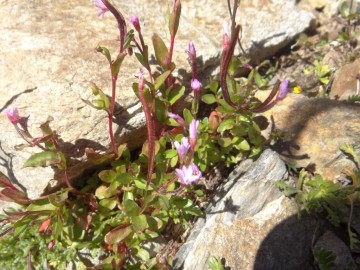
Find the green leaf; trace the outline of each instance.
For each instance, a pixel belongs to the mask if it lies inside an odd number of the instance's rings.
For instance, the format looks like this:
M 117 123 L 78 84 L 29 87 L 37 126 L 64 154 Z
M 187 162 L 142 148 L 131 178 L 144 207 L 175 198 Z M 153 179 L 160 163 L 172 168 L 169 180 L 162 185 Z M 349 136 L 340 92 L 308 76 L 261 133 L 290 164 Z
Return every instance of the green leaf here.
M 164 123 L 166 120 L 168 116 L 167 115 L 167 107 L 163 101 L 161 101 L 159 97 L 156 97 L 155 102 L 155 108 L 156 118 L 160 123 Z
M 179 87 L 171 90 L 168 96 L 168 100 L 170 104 L 171 105 L 175 104 L 175 102 L 179 100 L 184 95 L 185 91 L 185 87 L 183 86 L 181 87 Z
M 201 99 L 204 103 L 208 104 L 212 104 L 216 102 L 216 97 L 212 94 L 206 94 L 204 95 L 203 95 Z
M 135 179 L 134 182 L 136 187 L 142 190 L 146 190 L 146 187 L 147 183 L 146 180 L 142 179 Z M 152 186 L 150 184 L 149 187 L 147 189 L 149 190 L 153 190 Z
M 250 146 L 246 139 L 241 139 L 243 140 L 240 140 L 233 146 L 237 149 L 243 151 L 248 151 L 250 150 Z
M 192 122 L 193 118 L 192 113 L 191 115 L 190 109 L 189 111 L 186 107 L 183 111 L 184 119 L 187 124 L 190 124 Z
M 235 109 L 224 100 L 219 98 L 218 103 L 222 106 L 217 109 L 217 110 L 222 113 L 234 113 L 235 111 Z
M 232 141 L 231 138 L 225 137 L 220 137 L 218 140 L 218 142 L 220 146 L 225 148 L 231 145 Z
M 128 31 L 125 37 L 124 46 L 125 49 L 129 48 L 134 37 L 134 30 L 132 29 Z
M 50 203 L 57 207 L 59 207 L 63 206 L 65 202 L 68 198 L 68 190 L 64 190 L 57 193 L 51 194 L 48 197 Z
M 61 158 L 59 157 L 58 153 L 51 151 L 45 151 L 38 153 L 34 154 L 25 162 L 24 167 L 34 167 L 43 166 L 41 167 L 52 165 L 56 165 L 60 163 L 61 162 Z
M 216 257 L 213 257 L 209 260 L 208 265 L 211 270 L 225 270 L 225 269 L 221 261 L 221 259 L 217 259 Z
M 349 6 L 348 1 L 343 1 L 340 8 L 341 14 L 343 18 L 347 18 L 350 14 L 350 10 Z
M 26 209 L 26 211 L 53 211 L 57 209 L 57 207 L 49 202 L 49 199 L 46 198 L 44 199 L 37 200 L 30 204 Z
M 177 155 L 177 151 L 174 149 L 168 149 L 170 150 L 166 150 L 164 154 L 166 159 L 169 159 Z
M 122 226 L 124 225 L 120 225 L 120 226 L 112 230 L 106 234 L 104 240 L 106 241 L 104 242 L 111 245 L 113 244 L 117 244 L 124 240 L 124 239 L 132 233 L 132 230 L 130 226 L 124 227 Z
M 117 76 L 119 72 L 121 65 L 126 55 L 126 53 L 123 53 L 119 55 L 116 60 L 112 63 L 111 68 L 111 72 L 113 77 Z
M 108 49 L 104 47 L 100 47 L 100 46 L 96 48 L 96 50 L 104 55 L 107 59 L 110 64 L 111 62 L 111 57 L 110 53 Z
M 125 200 L 123 203 L 123 205 L 125 212 L 128 216 L 135 216 L 139 215 L 141 210 L 140 208 L 135 201 L 131 200 Z
M 204 89 L 209 89 L 212 93 L 216 95 L 217 92 L 219 88 L 219 83 L 217 81 L 213 80 L 208 84 L 210 85 L 205 86 Z
M 48 117 L 46 122 L 40 125 L 40 129 L 42 130 L 43 136 L 52 136 L 53 134 L 53 132 L 49 125 L 52 120 L 53 122 L 54 118 L 50 116 Z
M 168 56 L 169 54 L 168 50 L 165 44 L 159 35 L 155 33 L 152 37 L 152 41 L 155 52 L 155 56 L 158 63 L 164 70 L 166 70 L 170 69 L 170 64 Z
M 235 124 L 235 120 L 233 118 L 229 118 L 227 119 L 226 119 L 222 122 L 220 124 L 218 128 L 218 132 L 221 133 L 227 130 L 231 130 L 234 126 Z
M 99 203 L 99 205 L 110 210 L 112 210 L 116 207 L 117 203 L 115 198 L 113 196 L 112 198 L 108 198 L 102 199 Z
M 133 229 L 136 231 L 142 231 L 149 227 L 148 226 L 147 217 L 144 215 L 140 215 L 138 216 L 132 216 L 131 219 L 133 225 Z
M 115 171 L 111 170 L 105 170 L 101 171 L 98 175 L 100 179 L 104 182 L 108 183 L 112 183 L 115 180 L 116 176 L 117 176 Z
M 171 72 L 172 71 L 168 70 L 164 72 L 155 79 L 154 90 L 158 90 L 165 81 L 170 74 Z
M 265 87 L 266 86 L 266 82 L 258 72 L 256 71 L 254 75 L 254 79 L 257 86 L 261 89 Z
M 313 253 L 315 261 L 317 264 L 320 270 L 330 270 L 334 269 L 335 266 L 336 256 L 333 252 L 324 248 L 315 249 Z
M 130 184 L 133 179 L 132 175 L 129 173 L 121 173 L 116 175 L 116 181 L 118 181 L 120 183 L 124 185 L 126 185 Z

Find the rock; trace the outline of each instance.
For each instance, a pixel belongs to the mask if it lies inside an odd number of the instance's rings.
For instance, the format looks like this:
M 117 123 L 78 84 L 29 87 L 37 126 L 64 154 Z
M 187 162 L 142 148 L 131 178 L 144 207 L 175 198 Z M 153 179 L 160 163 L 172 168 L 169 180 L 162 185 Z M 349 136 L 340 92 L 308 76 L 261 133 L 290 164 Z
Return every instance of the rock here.
M 110 94 L 110 76 L 106 59 L 93 49 L 98 45 L 107 46 L 113 52 L 117 50 L 117 42 L 118 32 L 115 21 L 108 12 L 103 20 L 96 17 L 96 10 L 91 1 L 79 1 L 63 3 L 55 1 L 45 0 L 34 2 L 16 0 L 3 2 L 0 14 L 2 18 L 0 25 L 2 29 L 0 71 L 0 88 L 2 92 L 0 99 L 0 112 L 9 107 L 18 107 L 22 115 L 30 115 L 29 125 L 32 133 L 39 135 L 37 128 L 50 115 L 54 117 L 51 127 L 60 135 L 60 145 L 72 159 L 78 159 L 84 155 L 84 148 L 91 147 L 101 152 L 109 147 L 109 140 L 106 114 L 85 105 L 80 99 L 91 99 L 92 95 L 88 85 L 90 81 L 95 82 L 105 93 Z M 309 27 L 313 19 L 310 13 L 297 9 L 294 1 L 281 0 L 273 1 L 258 0 L 242 4 L 238 14 L 239 21 L 243 27 L 243 46 L 247 52 L 259 61 L 271 55 L 291 42 L 294 37 Z M 179 74 L 186 80 L 190 70 L 186 52 L 188 41 L 194 41 L 198 52 L 200 70 L 213 70 L 218 65 L 221 47 L 223 21 L 228 17 L 226 1 L 200 1 L 182 0 L 183 12 L 174 51 L 174 61 L 177 65 Z M 121 69 L 116 100 L 115 124 L 114 128 L 117 140 L 122 143 L 128 143 L 130 148 L 139 147 L 146 137 L 145 121 L 141 107 L 132 91 L 131 87 L 140 66 L 133 57 L 127 57 Z M 21 183 L 27 190 L 31 198 L 37 197 L 54 176 L 51 168 L 22 168 L 24 162 L 36 149 L 27 149 L 21 152 L 15 152 L 13 146 L 22 142 L 2 112 L 0 118 L 0 138 L 1 144 L 0 155 L 4 162 L 0 167 L 1 172 L 10 173 L 11 180 Z M 139 15 L 146 42 L 151 45 L 150 39 L 153 33 L 157 32 L 169 43 L 166 34 L 165 15 L 167 8 L 163 1 L 134 0 L 116 3 L 127 19 L 134 14 Z M 154 53 L 150 45 L 150 54 Z
M 330 92 L 330 97 L 342 100 L 347 100 L 349 96 L 360 95 L 360 57 L 353 62 L 346 64 L 336 71 L 334 76 L 334 80 Z
M 304 218 L 299 221 L 296 216 L 297 210 L 294 202 L 284 197 L 273 183 L 277 180 L 287 176 L 285 165 L 276 153 L 267 149 L 255 162 L 247 160 L 241 163 L 218 190 L 206 210 L 205 219 L 199 219 L 194 226 L 188 239 L 179 250 L 174 260 L 175 269 L 188 270 L 192 269 L 203 270 L 208 269 L 207 265 L 211 257 L 224 258 L 227 266 L 233 269 L 313 269 L 311 255 L 311 242 L 315 232 L 317 221 L 309 217 Z
M 285 161 L 300 167 L 307 167 L 313 171 L 319 173 L 329 180 L 334 180 L 338 178 L 342 178 L 344 171 L 357 169 L 354 162 L 349 159 L 339 148 L 342 143 L 347 143 L 353 146 L 358 154 L 360 154 L 360 105 L 343 101 L 332 100 L 320 98 L 308 98 L 302 95 L 290 94 L 270 110 L 262 114 L 268 119 L 268 127 L 262 134 L 268 138 L 271 129 L 285 133 L 285 137 L 279 140 L 273 145 L 273 149 L 277 151 Z M 258 94 L 261 100 L 269 93 L 263 92 Z
M 331 251 L 336 257 L 335 264 L 333 269 L 356 269 L 356 267 L 355 263 L 353 259 L 350 251 L 346 244 L 337 237 L 334 233 L 330 231 L 326 231 L 315 244 L 314 247 L 314 252 L 315 252 L 321 249 L 326 249 L 324 250 Z M 348 265 L 352 265 L 354 268 L 346 268 L 350 266 Z

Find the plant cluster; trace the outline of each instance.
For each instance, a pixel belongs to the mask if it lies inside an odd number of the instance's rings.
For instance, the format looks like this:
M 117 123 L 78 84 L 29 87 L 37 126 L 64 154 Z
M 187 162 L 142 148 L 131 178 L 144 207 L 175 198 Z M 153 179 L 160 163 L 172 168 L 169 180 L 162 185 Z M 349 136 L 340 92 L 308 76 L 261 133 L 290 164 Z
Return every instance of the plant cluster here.
M 111 75 L 111 97 L 92 83 L 93 100 L 83 100 L 90 106 L 107 114 L 111 151 L 94 159 L 93 164 L 99 164 L 105 160 L 111 164 L 107 167 L 99 169 L 82 184 L 76 183 L 69 175 L 68 161 L 57 141 L 57 133 L 50 128 L 51 116 L 40 127 L 43 136 L 33 138 L 28 129 L 28 117 L 20 116 L 16 107 L 5 112 L 19 135 L 26 141 L 15 147 L 19 150 L 28 147 L 37 147 L 42 151 L 32 155 L 25 163 L 25 167 L 52 166 L 62 171 L 67 187 L 56 192 L 36 199 L 30 199 L 4 175 L 0 175 L 0 199 L 14 202 L 21 206 L 17 209 L 6 209 L 0 220 L 1 251 L 0 264 L 4 269 L 24 269 L 24 264 L 29 269 L 41 269 L 45 268 L 64 269 L 70 262 L 78 269 L 168 269 L 172 261 L 162 253 L 156 254 L 149 246 L 154 241 L 163 237 L 163 233 L 169 226 L 178 225 L 186 228 L 193 216 L 201 216 L 202 212 L 196 202 L 204 193 L 197 184 L 210 167 L 223 161 L 228 167 L 246 157 L 257 157 L 265 144 L 259 128 L 253 119 L 253 114 L 267 110 L 285 97 L 289 88 L 289 81 L 277 82 L 268 98 L 263 102 L 256 101 L 254 94 L 260 81 L 258 70 L 247 65 L 252 70 L 247 78 L 236 79 L 235 72 L 241 64 L 233 54 L 241 27 L 234 22 L 238 1 L 234 3 L 230 33 L 227 26 L 223 35 L 220 81 L 210 80 L 205 86 L 198 80 L 196 51 L 194 43 L 190 42 L 187 52 L 191 66 L 191 80 L 189 86 L 173 75 L 176 66 L 172 58 L 181 12 L 181 0 L 175 0 L 169 18 L 170 45 L 168 49 L 160 35 L 153 33 L 152 42 L 158 70 L 154 72 L 149 60 L 150 54 L 148 45 L 144 42 L 143 31 L 138 17 L 133 16 L 129 19 L 133 29 L 128 31 L 126 21 L 121 12 L 107 0 L 97 0 L 94 5 L 99 8 L 98 16 L 103 17 L 108 11 L 115 17 L 119 30 L 119 48 L 114 58 L 106 47 L 98 47 L 97 51 L 106 57 Z M 126 145 L 117 145 L 113 130 L 113 121 L 117 83 L 123 60 L 134 54 L 141 67 L 138 76 L 138 81 L 133 83 L 133 89 L 140 101 L 146 118 L 147 138 L 140 152 L 131 152 Z M 175 111 L 175 105 L 183 100 L 185 94 L 191 94 L 191 108 L 186 108 L 180 113 Z M 198 119 L 199 107 L 205 104 L 210 104 L 210 116 Z M 19 254 L 14 255 L 9 247 L 18 241 L 23 248 Z M 98 262 L 90 261 L 98 257 Z
M 316 213 L 325 216 L 335 227 L 339 227 L 345 220 L 347 225 L 347 230 L 350 250 L 356 250 L 360 242 L 358 234 L 353 227 L 352 221 L 355 205 L 357 205 L 360 199 L 360 170 L 350 171 L 346 173 L 350 179 L 348 183 L 342 184 L 338 182 L 334 182 L 324 179 L 321 175 L 317 174 L 313 177 L 309 176 L 303 168 L 299 173 L 299 177 L 296 184 L 293 185 L 283 180 L 279 180 L 276 184 L 284 193 L 287 197 L 293 197 L 299 208 L 299 215 L 306 213 Z M 332 269 L 336 256 L 331 251 L 325 250 L 314 250 L 314 256 L 316 261 L 321 269 Z M 360 160 L 352 145 L 343 143 L 340 148 L 343 152 L 353 159 L 357 167 L 360 168 Z

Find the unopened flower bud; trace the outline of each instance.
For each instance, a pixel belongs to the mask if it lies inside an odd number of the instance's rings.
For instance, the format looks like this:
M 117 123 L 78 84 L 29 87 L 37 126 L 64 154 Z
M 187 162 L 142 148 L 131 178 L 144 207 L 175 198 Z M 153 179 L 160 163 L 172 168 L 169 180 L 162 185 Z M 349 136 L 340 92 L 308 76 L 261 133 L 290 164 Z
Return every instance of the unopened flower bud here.
M 191 149 L 194 151 L 197 140 L 198 132 L 197 134 L 199 123 L 199 121 L 194 119 L 193 119 L 189 126 L 189 137 Z
M 141 30 L 139 20 L 137 16 L 131 16 L 130 19 L 130 21 L 137 32 L 140 32 Z
M 139 72 L 139 79 L 138 90 L 141 91 L 143 90 L 145 85 L 145 81 L 142 69 L 140 69 Z
M 190 42 L 188 46 L 188 55 L 190 59 L 192 62 L 196 61 L 196 51 L 195 46 L 193 42 Z
M 279 91 L 277 97 L 278 100 L 281 100 L 285 98 L 289 91 L 290 86 L 290 82 L 287 80 L 283 80 L 281 83 Z
M 219 113 L 215 111 L 213 111 L 210 113 L 209 120 L 209 125 L 208 123 L 210 130 L 214 133 L 216 133 L 219 126 L 221 122 L 221 119 Z

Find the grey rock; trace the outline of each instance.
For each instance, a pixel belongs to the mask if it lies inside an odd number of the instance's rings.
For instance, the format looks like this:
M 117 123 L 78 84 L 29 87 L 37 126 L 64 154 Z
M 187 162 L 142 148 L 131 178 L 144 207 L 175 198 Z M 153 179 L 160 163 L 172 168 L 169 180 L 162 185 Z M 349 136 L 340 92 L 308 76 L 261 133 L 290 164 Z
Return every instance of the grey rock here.
M 69 1 L 65 2 L 45 0 L 37 1 L 1 1 L 0 78 L 0 112 L 9 107 L 18 107 L 22 115 L 30 115 L 29 125 L 32 133 L 39 135 L 37 128 L 50 115 L 54 117 L 54 121 L 51 125 L 61 137 L 60 145 L 71 158 L 76 159 L 83 157 L 85 147 L 91 147 L 102 152 L 108 148 L 109 142 L 106 114 L 95 110 L 85 105 L 80 99 L 91 99 L 90 81 L 95 82 L 105 93 L 110 94 L 110 76 L 106 59 L 93 50 L 98 45 L 107 46 L 112 52 L 116 52 L 118 32 L 115 21 L 110 14 L 106 14 L 104 20 L 96 17 L 96 8 L 92 5 L 93 1 Z M 269 56 L 288 44 L 298 34 L 308 28 L 313 20 L 313 15 L 297 8 L 294 1 L 281 0 L 273 1 L 243 1 L 238 14 L 238 18 L 243 27 L 243 47 L 257 61 Z M 214 71 L 218 65 L 221 47 L 223 21 L 228 19 L 226 1 L 206 1 L 182 0 L 183 12 L 176 42 L 173 60 L 179 69 L 177 72 L 185 81 L 190 71 L 186 52 L 188 41 L 195 41 L 198 53 L 200 70 Z M 135 59 L 128 57 L 121 68 L 118 85 L 115 128 L 116 138 L 120 143 L 128 143 L 130 148 L 139 147 L 146 138 L 145 121 L 141 107 L 131 89 L 140 65 L 134 63 Z M 22 142 L 2 112 L 0 117 L 1 171 L 10 174 L 11 180 L 17 181 L 26 188 L 31 198 L 37 197 L 47 185 L 48 181 L 55 178 L 51 168 L 21 168 L 24 162 L 36 149 L 27 149 L 21 152 L 15 152 L 13 146 Z M 151 45 L 150 38 L 154 32 L 159 33 L 168 45 L 169 38 L 166 33 L 165 14 L 168 6 L 159 0 L 153 1 L 135 0 L 133 1 L 113 1 L 126 18 L 134 14 L 139 15 L 146 42 Z
M 271 130 L 276 130 L 278 134 L 283 133 L 284 137 L 276 141 L 273 145 L 273 149 L 280 153 L 282 158 L 290 164 L 294 164 L 300 167 L 307 167 L 314 172 L 321 174 L 325 179 L 332 180 L 343 179 L 347 171 L 352 171 L 356 169 L 355 163 L 343 153 L 340 149 L 341 144 L 347 143 L 353 146 L 357 154 L 360 155 L 360 105 L 353 103 L 322 98 L 309 98 L 304 96 L 291 93 L 283 100 L 271 109 L 262 114 L 267 120 L 267 128 L 263 131 L 263 135 L 268 139 Z M 266 97 L 269 93 L 263 92 L 258 94 L 261 100 Z
M 224 258 L 228 267 L 235 269 L 312 269 L 311 252 L 311 240 L 316 229 L 316 220 L 309 218 L 305 218 L 299 221 L 296 216 L 297 211 L 294 202 L 284 197 L 274 184 L 275 181 L 287 176 L 285 165 L 277 154 L 271 150 L 267 150 L 254 162 L 247 160 L 241 163 L 234 171 L 216 193 L 214 198 L 207 207 L 205 219 L 199 219 L 192 230 L 188 239 L 179 250 L 175 258 L 175 269 L 200 269 L 208 269 L 207 265 L 211 257 Z

